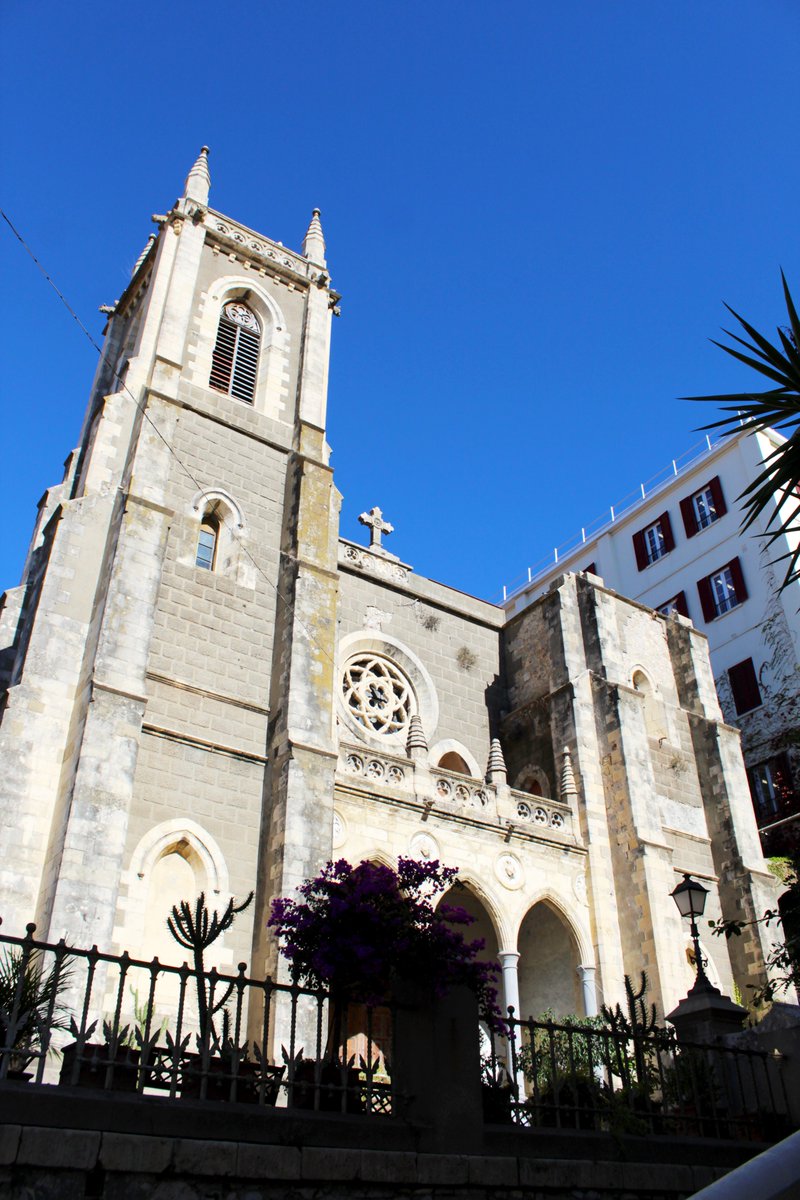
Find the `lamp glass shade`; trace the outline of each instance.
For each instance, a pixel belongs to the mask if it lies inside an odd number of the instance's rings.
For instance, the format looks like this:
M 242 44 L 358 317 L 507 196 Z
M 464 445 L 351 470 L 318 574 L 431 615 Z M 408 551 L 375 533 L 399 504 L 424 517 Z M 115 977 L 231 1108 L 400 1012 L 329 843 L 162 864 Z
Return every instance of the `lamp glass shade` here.
M 706 898 L 709 890 L 689 875 L 684 875 L 683 881 L 675 888 L 671 894 L 677 906 L 682 917 L 692 918 L 703 915 Z

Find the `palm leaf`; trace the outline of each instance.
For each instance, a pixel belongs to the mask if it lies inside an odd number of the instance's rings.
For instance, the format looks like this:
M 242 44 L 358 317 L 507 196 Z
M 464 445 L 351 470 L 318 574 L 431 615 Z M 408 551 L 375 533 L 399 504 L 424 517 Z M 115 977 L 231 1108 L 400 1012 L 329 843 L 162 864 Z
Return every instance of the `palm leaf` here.
M 702 427 L 706 429 L 721 429 L 727 436 L 742 431 L 759 432 L 779 428 L 786 431 L 787 440 L 775 448 L 764 460 L 764 469 L 747 485 L 738 498 L 743 504 L 742 532 L 749 529 L 763 517 L 763 538 L 767 546 L 773 546 L 787 534 L 800 532 L 800 321 L 782 270 L 781 276 L 789 322 L 789 329 L 778 328 L 779 348 L 762 335 L 739 314 L 727 305 L 749 340 L 727 330 L 722 331 L 747 353 L 721 342 L 712 341 L 729 355 L 780 386 L 766 390 L 732 394 L 683 397 L 690 400 L 717 404 L 726 415 Z M 800 580 L 800 545 L 799 541 L 796 546 L 778 555 L 774 561 L 788 563 L 780 590 Z

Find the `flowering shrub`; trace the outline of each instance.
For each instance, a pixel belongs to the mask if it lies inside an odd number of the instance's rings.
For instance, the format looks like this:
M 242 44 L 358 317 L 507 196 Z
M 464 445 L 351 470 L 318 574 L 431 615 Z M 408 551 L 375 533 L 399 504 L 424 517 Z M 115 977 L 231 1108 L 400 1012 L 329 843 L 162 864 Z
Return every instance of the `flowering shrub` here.
M 501 1023 L 494 981 L 499 973 L 498 965 L 477 961 L 484 940 L 466 941 L 462 929 L 475 921 L 464 909 L 445 903 L 435 909 L 433 899 L 453 884 L 458 872 L 435 861 L 429 863 L 400 858 L 397 870 L 364 860 L 356 867 L 344 860 L 328 863 L 318 877 L 307 881 L 299 888 L 300 899 L 280 898 L 273 900 L 268 926 L 276 932 L 295 981 L 310 987 L 329 987 L 334 995 L 370 1005 L 387 999 L 398 982 L 422 985 L 439 997 L 455 984 L 466 984 L 477 994 L 482 1016 L 496 1027 Z

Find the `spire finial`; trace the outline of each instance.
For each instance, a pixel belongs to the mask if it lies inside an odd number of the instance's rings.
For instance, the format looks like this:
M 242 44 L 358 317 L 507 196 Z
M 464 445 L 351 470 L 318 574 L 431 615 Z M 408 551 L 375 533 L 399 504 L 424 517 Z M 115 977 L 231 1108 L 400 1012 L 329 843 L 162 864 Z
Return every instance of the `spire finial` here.
M 310 222 L 303 241 L 303 253 L 305 257 L 316 263 L 324 266 L 326 262 L 325 255 L 325 242 L 320 219 L 320 208 L 314 208 Z
M 418 714 L 413 714 L 410 720 L 406 746 L 406 752 L 409 758 L 417 757 L 420 753 L 427 754 L 428 746 L 421 719 Z
M 571 753 L 568 747 L 564 747 L 560 786 L 561 799 L 568 801 L 570 797 L 577 795 L 577 788 L 573 770 Z
M 505 784 L 507 779 L 507 769 L 500 741 L 496 736 L 491 741 L 486 774 L 487 782 L 494 785 Z
M 192 200 L 204 206 L 208 204 L 210 184 L 210 174 L 208 160 L 209 150 L 208 146 L 203 146 L 185 181 L 184 198 Z

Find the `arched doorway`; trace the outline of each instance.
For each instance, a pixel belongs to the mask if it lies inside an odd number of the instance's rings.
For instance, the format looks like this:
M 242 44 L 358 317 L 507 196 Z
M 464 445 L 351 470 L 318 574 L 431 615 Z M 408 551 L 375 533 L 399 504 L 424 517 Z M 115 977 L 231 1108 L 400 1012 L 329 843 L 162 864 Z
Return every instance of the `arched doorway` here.
M 552 1010 L 558 1017 L 570 1014 L 585 1015 L 581 986 L 577 970 L 580 960 L 577 941 L 567 921 L 557 908 L 546 901 L 537 902 L 528 912 L 521 925 L 518 938 L 519 963 L 518 967 L 521 1017 L 537 1019 L 545 1011 Z

